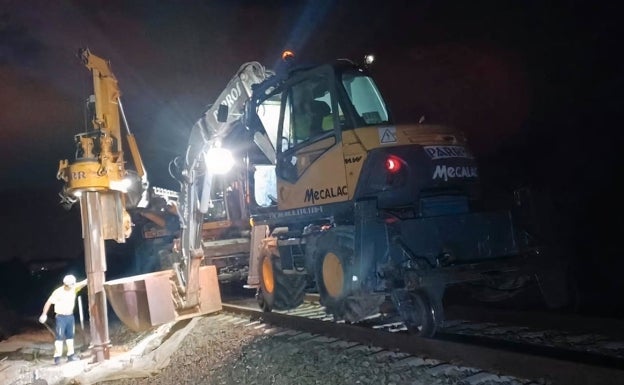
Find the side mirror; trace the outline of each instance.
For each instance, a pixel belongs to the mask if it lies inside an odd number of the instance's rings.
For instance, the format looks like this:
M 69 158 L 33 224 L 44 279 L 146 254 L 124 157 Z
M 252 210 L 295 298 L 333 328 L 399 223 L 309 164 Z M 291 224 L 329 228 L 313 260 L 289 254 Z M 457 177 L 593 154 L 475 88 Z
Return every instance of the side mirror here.
M 227 120 L 227 119 L 229 112 L 228 106 L 224 104 L 220 104 L 222 105 L 219 105 L 217 113 L 217 121 L 221 123 L 225 123 Z

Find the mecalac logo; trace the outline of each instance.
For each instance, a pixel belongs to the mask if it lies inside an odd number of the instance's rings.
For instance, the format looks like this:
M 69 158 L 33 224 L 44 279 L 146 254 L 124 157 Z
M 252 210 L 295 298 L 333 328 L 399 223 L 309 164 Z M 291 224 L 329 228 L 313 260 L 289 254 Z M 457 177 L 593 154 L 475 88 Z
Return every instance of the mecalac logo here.
M 474 157 L 462 146 L 424 146 L 424 150 L 430 158 L 434 160 L 438 159 L 453 158 L 466 158 L 471 159 Z
M 347 195 L 347 186 L 340 186 L 327 188 L 318 190 L 311 188 L 307 189 L 305 193 L 304 202 L 309 202 L 311 201 L 314 205 L 317 200 L 324 200 L 338 197 Z
M 476 166 L 455 166 L 437 165 L 432 178 L 433 180 L 440 179 L 444 179 L 444 181 L 448 181 L 448 179 L 471 178 L 478 178 L 478 170 Z

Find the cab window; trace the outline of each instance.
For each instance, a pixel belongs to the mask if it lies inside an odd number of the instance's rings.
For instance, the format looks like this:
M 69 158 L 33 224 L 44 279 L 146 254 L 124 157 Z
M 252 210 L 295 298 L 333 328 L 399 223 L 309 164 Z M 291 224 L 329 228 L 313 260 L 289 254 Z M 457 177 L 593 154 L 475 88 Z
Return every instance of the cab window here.
M 294 84 L 288 91 L 288 95 L 286 99 L 286 112 L 284 122 L 284 139 L 286 139 L 290 148 L 294 146 L 333 131 L 334 127 L 329 87 L 324 76 L 316 76 Z
M 366 125 L 377 125 L 389 122 L 389 116 L 385 104 L 377 87 L 372 78 L 358 73 L 345 73 L 342 77 L 342 84 L 358 116 L 356 118 L 357 121 Z

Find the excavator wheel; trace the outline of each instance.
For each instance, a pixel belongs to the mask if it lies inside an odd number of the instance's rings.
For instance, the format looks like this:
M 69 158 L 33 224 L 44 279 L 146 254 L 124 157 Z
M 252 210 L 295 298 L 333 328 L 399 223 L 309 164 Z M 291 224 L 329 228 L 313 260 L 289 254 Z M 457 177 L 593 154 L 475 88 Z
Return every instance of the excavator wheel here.
M 256 295 L 259 306 L 264 312 L 268 312 L 272 311 L 274 302 L 275 281 L 274 279 L 272 263 L 269 255 L 262 256 L 260 267 L 260 287 Z
M 277 310 L 284 310 L 296 308 L 303 303 L 307 282 L 305 274 L 284 272 L 281 266 L 281 261 L 278 256 L 271 254 L 266 254 L 262 256 L 260 266 L 260 289 L 257 295 L 259 305 L 263 311 L 269 312 L 274 309 Z
M 351 295 L 345 298 L 343 309 L 343 317 L 345 321 L 353 323 L 361 321 L 367 317 L 380 311 L 380 306 L 385 302 L 385 295 L 381 295 L 372 293 L 365 293 L 358 295 Z
M 352 286 L 352 274 L 353 242 L 353 233 L 351 229 L 339 229 L 336 231 L 332 231 L 323 236 L 319 243 L 319 257 L 316 270 L 316 279 L 320 296 L 320 303 L 326 308 L 326 312 L 333 315 L 336 320 L 343 319 L 349 322 L 357 322 L 378 311 L 379 306 L 384 300 L 384 296 L 376 296 L 371 293 L 355 293 Z
M 345 299 L 350 291 L 350 282 L 347 278 L 347 272 L 348 264 L 347 259 L 353 251 L 343 247 L 337 247 L 337 245 L 327 244 L 322 247 L 316 273 L 316 278 L 318 289 L 320 296 L 320 303 L 326 308 L 326 312 L 333 315 L 336 320 L 344 318 L 345 310 Z

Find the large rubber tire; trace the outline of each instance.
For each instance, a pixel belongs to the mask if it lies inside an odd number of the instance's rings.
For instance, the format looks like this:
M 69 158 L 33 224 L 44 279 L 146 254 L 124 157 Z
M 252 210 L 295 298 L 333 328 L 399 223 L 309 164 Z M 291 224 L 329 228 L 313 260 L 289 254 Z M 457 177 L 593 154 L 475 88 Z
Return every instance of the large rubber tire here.
M 294 309 L 303 303 L 307 281 L 305 274 L 297 273 L 285 273 L 282 268 L 280 259 L 277 255 L 266 254 L 262 256 L 260 263 L 260 289 L 257 294 L 257 298 L 259 305 L 263 311 L 269 312 L 272 310 L 283 310 Z
M 333 315 L 334 319 L 339 320 L 343 319 L 348 322 L 358 322 L 379 311 L 379 307 L 385 299 L 385 295 L 373 293 L 355 289 L 353 284 L 354 270 L 354 236 L 352 227 L 339 227 L 324 234 L 319 242 L 315 275 L 321 303 L 325 308 L 326 312 Z
M 324 235 L 319 242 L 318 256 L 316 270 L 316 280 L 320 298 L 320 303 L 324 306 L 327 313 L 333 315 L 336 320 L 343 319 L 346 312 L 346 298 L 351 292 L 350 266 L 352 265 L 351 260 L 354 250 L 352 244 L 346 237 L 331 232 Z

